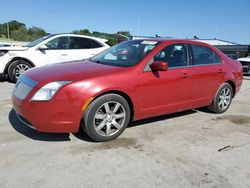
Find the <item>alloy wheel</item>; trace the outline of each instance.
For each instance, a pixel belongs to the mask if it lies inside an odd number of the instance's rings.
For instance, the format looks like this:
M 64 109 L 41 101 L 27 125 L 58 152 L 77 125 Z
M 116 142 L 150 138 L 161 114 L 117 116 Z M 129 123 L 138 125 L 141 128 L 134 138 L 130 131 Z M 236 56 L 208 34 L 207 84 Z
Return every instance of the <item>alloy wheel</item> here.
M 114 101 L 110 101 L 105 103 L 96 111 L 96 112 L 94 116 L 94 127 L 97 133 L 102 136 L 111 136 L 117 133 L 123 126 L 126 118 L 126 114 L 125 109 L 121 103 Z
M 222 110 L 225 110 L 230 104 L 232 96 L 231 90 L 228 88 L 226 87 L 224 88 L 220 91 L 218 103 L 218 107 Z
M 15 69 L 15 77 L 18 79 L 19 78 L 21 74 L 30 69 L 30 67 L 28 65 L 20 63 L 20 64 L 17 65 Z

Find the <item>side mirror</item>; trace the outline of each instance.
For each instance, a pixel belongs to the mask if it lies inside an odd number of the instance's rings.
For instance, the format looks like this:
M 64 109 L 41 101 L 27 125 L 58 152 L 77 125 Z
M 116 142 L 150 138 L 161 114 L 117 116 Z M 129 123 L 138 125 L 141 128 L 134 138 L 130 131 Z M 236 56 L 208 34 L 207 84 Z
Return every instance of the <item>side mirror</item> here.
M 153 72 L 158 71 L 167 71 L 168 67 L 168 63 L 164 61 L 156 61 L 150 65 L 150 67 Z
M 39 45 L 38 50 L 39 50 L 43 51 L 48 49 L 48 47 L 44 44 L 40 46 Z

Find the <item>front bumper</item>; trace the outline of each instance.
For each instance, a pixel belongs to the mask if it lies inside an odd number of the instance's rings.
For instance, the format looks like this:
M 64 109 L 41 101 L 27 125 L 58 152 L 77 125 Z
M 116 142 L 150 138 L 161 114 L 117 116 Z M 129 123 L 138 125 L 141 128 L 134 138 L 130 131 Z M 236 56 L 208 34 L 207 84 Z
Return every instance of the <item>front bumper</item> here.
M 26 100 L 22 101 L 12 95 L 12 102 L 13 108 L 18 115 L 22 122 L 29 126 L 42 132 L 60 133 L 77 132 L 79 128 L 80 122 L 81 117 L 79 117 L 82 111 L 75 112 L 75 110 L 71 111 L 72 107 L 68 104 L 64 102 L 33 102 Z
M 55 94 L 55 95 L 51 100 L 47 101 L 31 101 L 32 97 L 35 93 L 41 86 L 36 85 L 36 83 L 31 84 L 31 80 L 24 79 L 21 77 L 17 83 L 13 91 L 12 98 L 12 102 L 13 108 L 18 115 L 22 122 L 29 126 L 42 132 L 60 133 L 77 132 L 79 128 L 82 117 L 82 112 L 81 110 L 82 106 L 82 102 L 77 95 L 77 92 L 73 91 L 71 86 L 67 86 L 61 89 L 61 91 Z M 29 86 L 26 85 L 29 81 Z
M 31 128 L 31 129 L 35 129 L 30 122 L 23 117 L 21 116 L 17 113 L 16 114 L 16 115 L 21 122 Z

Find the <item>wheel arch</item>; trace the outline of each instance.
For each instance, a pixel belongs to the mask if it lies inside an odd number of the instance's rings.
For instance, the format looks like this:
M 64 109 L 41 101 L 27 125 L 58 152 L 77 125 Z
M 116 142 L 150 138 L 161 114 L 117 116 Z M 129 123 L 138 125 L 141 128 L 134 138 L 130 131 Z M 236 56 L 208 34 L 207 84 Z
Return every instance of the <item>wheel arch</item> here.
M 4 72 L 6 74 L 8 74 L 8 69 L 11 64 L 15 61 L 17 60 L 21 60 L 25 61 L 31 65 L 33 67 L 35 67 L 35 64 L 33 62 L 26 58 L 22 57 L 15 57 L 13 58 L 9 61 L 5 67 Z
M 233 90 L 233 98 L 235 95 L 236 91 L 236 87 L 235 83 L 231 80 L 228 80 L 224 82 L 230 84 Z
M 130 120 L 133 120 L 135 114 L 134 109 L 134 104 L 132 100 L 127 93 L 124 92 L 119 90 L 108 90 L 110 91 L 106 91 L 102 93 L 97 94 L 99 95 L 94 96 L 94 98 L 91 102 L 100 97 L 101 96 L 105 95 L 106 94 L 116 94 L 121 96 L 128 102 L 131 112 L 130 116 Z

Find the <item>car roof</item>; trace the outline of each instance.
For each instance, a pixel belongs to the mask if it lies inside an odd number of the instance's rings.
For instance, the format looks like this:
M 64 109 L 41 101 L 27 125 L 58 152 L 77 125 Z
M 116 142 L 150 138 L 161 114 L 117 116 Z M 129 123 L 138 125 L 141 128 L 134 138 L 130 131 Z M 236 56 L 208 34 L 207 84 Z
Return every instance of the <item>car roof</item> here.
M 178 39 L 172 38 L 168 39 L 164 38 L 143 38 L 141 39 L 136 39 L 134 40 L 139 40 L 154 41 L 162 43 L 163 45 L 166 44 L 166 45 L 171 44 L 176 44 L 180 43 L 185 44 L 191 44 L 203 46 L 207 47 L 214 50 L 215 51 L 221 54 L 222 56 L 223 54 L 219 49 L 214 46 L 210 45 L 210 44 L 198 41 L 187 39 Z
M 167 38 L 144 38 L 140 39 L 134 39 L 137 40 L 142 40 L 153 41 L 165 43 L 183 43 L 194 44 L 198 44 L 208 46 L 213 46 L 211 45 L 210 45 L 207 43 L 202 42 L 188 39 L 183 39 L 169 38 L 165 39 Z
M 56 34 L 53 34 L 53 36 L 65 36 L 76 37 L 80 37 L 92 39 L 103 42 L 104 43 L 108 41 L 107 39 L 106 39 L 95 37 L 84 35 L 75 34 L 69 33 L 60 33 Z

